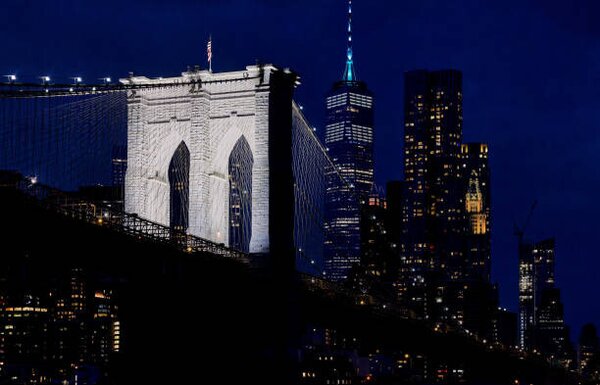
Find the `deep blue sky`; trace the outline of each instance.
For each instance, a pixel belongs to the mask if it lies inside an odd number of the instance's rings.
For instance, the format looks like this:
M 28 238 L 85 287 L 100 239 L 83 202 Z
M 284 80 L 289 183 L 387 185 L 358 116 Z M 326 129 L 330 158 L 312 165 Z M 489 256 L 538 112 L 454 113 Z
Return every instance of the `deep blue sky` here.
M 593 0 L 452 0 L 355 0 L 355 51 L 357 74 L 376 94 L 376 170 L 379 183 L 402 176 L 403 71 L 420 68 L 434 69 L 455 68 L 464 72 L 464 141 L 484 141 L 490 143 L 493 193 L 493 278 L 500 283 L 502 304 L 516 310 L 517 296 L 517 259 L 512 220 L 523 221 L 534 198 L 540 201 L 528 234 L 533 237 L 557 236 L 557 282 L 562 289 L 568 321 L 578 334 L 581 323 L 600 320 L 600 301 L 595 300 L 600 283 L 599 225 L 600 211 L 597 201 L 600 190 L 600 176 L 597 170 L 599 141 L 600 100 L 600 3 Z M 14 73 L 31 80 L 45 73 L 65 82 L 69 76 L 82 76 L 89 81 L 102 76 L 126 76 L 129 71 L 150 76 L 176 75 L 191 64 L 204 63 L 206 38 L 212 32 L 216 71 L 239 69 L 258 60 L 291 67 L 302 75 L 303 84 L 296 97 L 315 126 L 323 128 L 323 97 L 331 83 L 342 76 L 345 51 L 345 0 L 104 0 L 3 0 L 0 4 L 0 47 L 0 74 Z

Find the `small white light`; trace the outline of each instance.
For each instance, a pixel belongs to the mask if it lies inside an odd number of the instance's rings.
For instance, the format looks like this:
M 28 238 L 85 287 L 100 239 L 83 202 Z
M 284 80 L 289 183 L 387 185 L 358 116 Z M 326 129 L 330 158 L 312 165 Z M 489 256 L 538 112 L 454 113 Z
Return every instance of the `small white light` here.
M 30 180 L 31 184 L 36 184 L 37 182 L 37 177 L 33 176 L 35 177 L 31 177 Z

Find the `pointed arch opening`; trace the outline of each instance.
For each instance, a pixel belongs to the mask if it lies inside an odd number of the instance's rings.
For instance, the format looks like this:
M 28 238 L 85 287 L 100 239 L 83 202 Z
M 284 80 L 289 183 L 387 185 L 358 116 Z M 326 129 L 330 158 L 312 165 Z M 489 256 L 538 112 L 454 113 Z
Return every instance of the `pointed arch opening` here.
M 252 235 L 252 177 L 254 160 L 251 149 L 245 137 L 242 135 L 235 145 L 230 155 L 228 168 L 229 172 L 229 246 L 237 250 L 248 253 L 250 248 L 250 243 Z
M 182 141 L 175 151 L 170 162 L 168 175 L 170 187 L 170 226 L 172 230 L 179 232 L 186 232 L 189 226 L 189 182 L 190 160 L 190 153 L 185 143 Z

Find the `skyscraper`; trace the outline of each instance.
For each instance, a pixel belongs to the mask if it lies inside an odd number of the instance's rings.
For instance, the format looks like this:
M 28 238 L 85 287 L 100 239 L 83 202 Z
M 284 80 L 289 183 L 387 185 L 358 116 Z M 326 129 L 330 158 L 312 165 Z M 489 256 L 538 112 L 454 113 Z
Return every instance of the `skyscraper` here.
M 425 290 L 433 275 L 443 274 L 453 281 L 462 278 L 459 267 L 463 262 L 463 247 L 461 243 L 462 221 L 460 174 L 462 127 L 462 74 L 455 70 L 433 71 L 418 70 L 405 73 L 405 105 L 404 170 L 406 187 L 403 214 L 403 251 L 400 284 L 400 292 L 405 294 L 406 303 L 420 316 L 427 318 L 433 304 L 428 305 Z
M 536 243 L 526 243 L 522 242 L 519 246 L 519 345 L 521 349 L 531 350 L 534 346 L 535 326 L 538 318 L 537 311 L 540 306 L 543 292 L 554 287 L 554 268 L 555 240 L 552 238 Z
M 326 194 L 325 243 L 324 247 L 325 277 L 330 280 L 339 281 L 346 279 L 352 266 L 360 262 L 360 227 L 361 205 L 366 203 L 373 184 L 373 97 L 366 84 L 357 78 L 354 66 L 352 43 L 352 4 L 349 0 L 348 17 L 348 41 L 346 65 L 342 79 L 334 84 L 326 99 L 326 119 L 325 142 L 331 158 L 345 182 L 341 184 L 337 181 L 329 180 Z
M 545 355 L 566 365 L 570 364 L 573 360 L 568 328 L 565 324 L 564 319 L 564 311 L 562 302 L 560 296 L 560 290 L 556 288 L 548 288 L 542 291 L 538 309 L 536 313 L 536 322 L 535 345 L 537 349 Z
M 488 283 L 491 278 L 491 200 L 490 177 L 488 162 L 488 145 L 481 143 L 470 143 L 461 145 L 461 177 L 463 181 L 463 194 L 465 213 L 465 238 L 464 265 L 459 274 L 470 280 L 480 280 Z

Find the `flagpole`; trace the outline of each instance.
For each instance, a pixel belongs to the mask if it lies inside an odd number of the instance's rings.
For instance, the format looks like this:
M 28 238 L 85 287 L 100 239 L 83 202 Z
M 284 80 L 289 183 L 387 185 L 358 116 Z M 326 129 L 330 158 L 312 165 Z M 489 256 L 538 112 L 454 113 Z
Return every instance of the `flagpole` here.
M 210 35 L 209 36 L 210 51 L 209 68 L 209 72 L 212 73 L 212 34 Z

